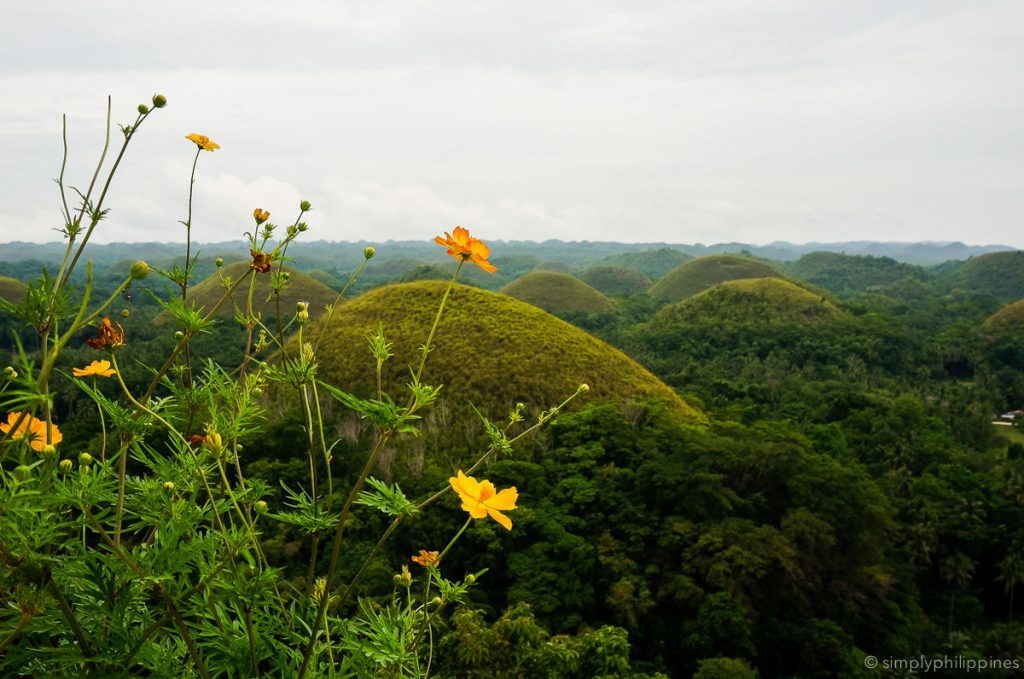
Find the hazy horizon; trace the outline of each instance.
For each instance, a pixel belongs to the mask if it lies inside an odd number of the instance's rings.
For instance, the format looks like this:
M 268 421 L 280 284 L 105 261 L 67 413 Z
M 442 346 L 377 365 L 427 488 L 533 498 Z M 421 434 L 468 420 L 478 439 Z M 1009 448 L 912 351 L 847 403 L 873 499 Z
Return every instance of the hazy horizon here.
M 251 228 L 252 208 L 268 209 L 278 223 L 291 223 L 301 198 L 313 202 L 308 238 L 338 241 L 427 239 L 460 223 L 485 240 L 700 243 L 962 242 L 1023 247 L 1024 177 L 1024 5 L 1009 0 L 892 2 L 836 0 L 548 3 L 299 2 L 203 3 L 187 0 L 175 6 L 126 7 L 112 0 L 84 4 L 57 0 L 44 4 L 9 2 L 0 31 L 0 141 L 8 155 L 0 167 L 0 241 L 53 242 L 61 220 L 54 179 L 61 168 L 61 114 L 68 113 L 68 184 L 84 188 L 102 144 L 107 95 L 112 95 L 114 135 L 156 91 L 168 96 L 169 105 L 148 119 L 129 149 L 105 206 L 113 210 L 94 236 L 95 242 L 183 241 L 193 146 L 184 136 L 193 132 L 207 135 L 223 147 L 198 159 L 192 237 L 201 242 L 229 242 Z

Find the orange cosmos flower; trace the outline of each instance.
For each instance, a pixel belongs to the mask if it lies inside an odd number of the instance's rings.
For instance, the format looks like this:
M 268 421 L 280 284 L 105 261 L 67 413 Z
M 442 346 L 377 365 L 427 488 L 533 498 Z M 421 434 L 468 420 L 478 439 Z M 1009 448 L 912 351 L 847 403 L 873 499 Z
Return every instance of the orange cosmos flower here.
M 480 240 L 470 236 L 469 231 L 458 225 L 451 234 L 445 231 L 445 237 L 435 237 L 435 243 L 448 248 L 447 254 L 463 261 L 471 261 L 491 274 L 498 269 L 487 261 L 490 251 L 489 247 Z
M 48 425 L 43 421 L 34 418 L 26 412 L 23 418 L 21 412 L 8 414 L 7 422 L 0 423 L 0 432 L 9 433 L 12 440 L 19 439 L 27 435 L 32 449 L 37 452 L 41 452 L 47 444 L 47 428 L 49 428 L 50 436 L 50 444 L 55 445 L 61 442 L 63 437 L 57 426 L 53 424 Z M 20 417 L 22 420 L 20 425 L 12 433 L 12 429 Z
M 433 565 L 436 565 L 439 560 L 439 551 L 430 551 L 421 549 L 418 556 L 412 556 L 411 560 L 415 563 L 425 568 L 428 568 Z
M 253 216 L 255 220 L 257 225 L 259 225 L 267 221 L 270 217 L 270 213 L 259 208 L 254 209 Z
M 185 136 L 185 138 L 195 143 L 199 149 L 211 152 L 221 147 L 218 144 L 210 140 L 207 136 L 194 133 Z
M 460 469 L 455 477 L 449 477 L 449 483 L 462 501 L 462 509 L 468 512 L 472 518 L 479 519 L 489 516 L 505 528 L 511 531 L 512 521 L 500 511 L 516 510 L 516 502 L 518 498 L 518 491 L 514 486 L 497 492 L 494 485 L 488 480 L 478 481 L 472 477 L 468 477 Z
M 93 361 L 84 368 L 73 368 L 73 375 L 76 377 L 86 377 L 91 376 L 108 377 L 117 373 L 117 371 L 111 368 L 111 362 L 106 360 Z
M 87 344 L 96 349 L 114 349 L 124 346 L 124 330 L 120 323 L 116 323 L 116 330 L 108 317 L 104 317 L 98 329 L 98 338 L 86 340 Z

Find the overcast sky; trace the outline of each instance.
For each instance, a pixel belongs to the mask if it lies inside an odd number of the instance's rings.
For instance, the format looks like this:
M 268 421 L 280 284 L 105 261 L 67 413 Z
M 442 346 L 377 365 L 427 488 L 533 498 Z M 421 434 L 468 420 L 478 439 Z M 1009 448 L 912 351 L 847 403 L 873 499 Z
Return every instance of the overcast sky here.
M 313 202 L 309 237 L 332 240 L 427 239 L 460 223 L 486 239 L 662 241 L 682 243 L 873 240 L 1024 244 L 1024 3 L 1019 0 L 701 0 L 641 2 L 287 1 L 132 3 L 101 0 L 2 0 L 0 21 L 0 240 L 54 241 L 61 222 L 55 185 L 61 158 L 61 114 L 68 113 L 69 182 L 83 188 L 102 143 L 107 94 L 113 95 L 114 122 L 130 122 L 136 106 L 161 91 L 170 105 L 150 117 L 133 141 L 106 205 L 113 211 L 94 236 L 98 241 L 183 240 L 189 171 L 195 148 L 183 135 L 204 133 L 223 147 L 200 158 L 195 189 L 194 240 L 229 241 L 250 228 L 253 207 L 271 211 L 273 221 L 290 221 L 302 197 Z

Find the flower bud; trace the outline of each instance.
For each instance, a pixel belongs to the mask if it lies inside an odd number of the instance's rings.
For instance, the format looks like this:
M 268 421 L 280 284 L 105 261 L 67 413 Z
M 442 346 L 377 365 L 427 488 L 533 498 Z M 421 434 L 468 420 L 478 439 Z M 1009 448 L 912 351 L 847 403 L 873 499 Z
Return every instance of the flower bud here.
M 302 301 L 298 301 L 296 304 L 296 312 L 305 311 L 308 309 L 308 302 Z
M 475 583 L 477 578 L 474 574 L 470 574 L 466 576 L 465 580 L 466 584 L 473 584 Z
M 299 232 L 298 226 L 291 225 L 287 227 L 286 233 L 289 237 L 293 238 L 297 236 Z
M 133 264 L 130 270 L 130 275 L 133 280 L 141 280 L 148 276 L 150 269 L 149 265 L 144 261 L 140 260 Z
M 365 259 L 368 260 L 374 257 L 375 253 L 375 248 L 371 246 L 367 246 L 364 250 L 363 254 Z
M 60 471 L 66 474 L 71 472 L 73 468 L 73 464 L 72 460 L 68 459 L 64 459 L 60 461 L 59 466 Z
M 436 607 L 441 605 L 444 601 L 439 597 L 435 597 L 431 600 L 430 604 Z
M 203 445 L 209 450 L 215 452 L 219 451 L 223 446 L 223 441 L 221 435 L 216 432 L 209 432 L 204 439 Z
M 257 225 L 261 225 L 269 219 L 270 213 L 259 208 L 255 208 L 253 212 L 253 216 L 255 221 Z
M 412 583 L 412 577 L 408 567 L 404 564 L 402 567 L 402 572 L 393 576 L 394 583 L 407 587 Z
M 256 514 L 261 515 L 267 513 L 268 509 L 268 504 L 265 500 L 260 500 L 254 503 L 253 508 Z
M 175 339 L 181 341 L 179 340 L 183 339 L 184 335 L 183 331 L 179 330 L 174 333 L 174 335 Z
M 579 386 L 578 391 L 581 393 L 588 393 L 590 390 L 589 384 L 584 383 Z
M 149 107 L 145 104 L 140 104 L 137 108 L 138 112 L 141 114 L 146 114 L 150 111 Z
M 4 370 L 4 377 L 10 380 L 17 379 L 18 375 L 15 369 L 11 366 L 7 366 Z
M 120 312 L 120 316 L 124 318 L 128 318 L 130 316 L 130 312 L 128 309 L 124 309 Z
M 307 200 L 302 200 L 300 203 L 300 210 L 304 212 L 312 210 L 311 209 L 311 203 Z
M 163 490 L 169 493 L 173 491 L 175 487 L 174 483 L 170 481 L 166 481 L 162 485 Z
M 215 264 L 218 268 L 219 267 L 223 266 L 224 262 L 224 258 L 216 258 L 215 260 Z
M 78 459 L 79 465 L 86 467 L 92 464 L 93 458 L 90 453 L 84 452 L 79 455 Z
M 297 312 L 296 316 L 299 323 L 306 323 L 309 318 L 309 314 L 307 310 L 302 310 Z
M 300 233 L 305 231 L 308 230 L 308 225 L 304 222 L 299 222 L 297 225 L 297 229 Z
M 31 468 L 26 465 L 18 465 L 13 472 L 15 478 L 19 481 L 27 481 L 31 476 Z
M 51 459 L 55 458 L 56 454 L 56 450 L 55 446 L 51 444 L 48 444 L 43 447 L 42 451 L 40 451 L 42 456 L 47 459 Z
M 153 106 L 156 108 L 162 108 L 166 106 L 167 102 L 166 97 L 160 94 L 155 94 L 152 100 Z

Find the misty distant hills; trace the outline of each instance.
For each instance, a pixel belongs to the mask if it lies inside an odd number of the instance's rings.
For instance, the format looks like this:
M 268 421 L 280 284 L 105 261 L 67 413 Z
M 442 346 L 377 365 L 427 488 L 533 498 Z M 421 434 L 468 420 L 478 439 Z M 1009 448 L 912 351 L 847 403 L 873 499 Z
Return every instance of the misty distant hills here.
M 500 268 L 502 258 L 530 259 L 536 262 L 562 262 L 577 271 L 599 264 L 619 264 L 640 259 L 647 253 L 653 259 L 665 259 L 666 251 L 676 251 L 682 255 L 665 267 L 666 271 L 687 258 L 713 254 L 734 253 L 786 262 L 795 260 L 810 252 L 828 252 L 891 258 L 900 262 L 930 266 L 953 260 L 963 260 L 990 253 L 1016 250 L 1007 245 L 966 245 L 960 242 L 927 242 L 913 243 L 862 241 L 795 244 L 779 240 L 763 246 L 740 243 L 701 244 L 631 243 L 550 240 L 542 242 L 488 240 L 493 252 L 492 258 Z M 300 268 L 321 268 L 329 271 L 353 268 L 361 262 L 363 248 L 368 245 L 376 247 L 381 257 L 436 261 L 437 246 L 426 238 L 421 241 L 338 242 L 320 241 L 295 242 L 288 252 L 299 261 Z M 122 261 L 129 262 L 143 257 L 155 265 L 168 264 L 183 256 L 183 245 L 175 243 L 114 243 L 89 246 L 89 256 L 96 264 L 106 266 Z M 64 243 L 39 244 L 15 242 L 0 247 L 0 262 L 36 262 L 55 269 L 64 253 Z M 247 254 L 247 245 L 240 240 L 232 242 L 193 244 L 193 252 L 197 249 L 209 257 Z M 514 268 L 521 273 L 526 262 L 517 262 Z M 665 272 L 645 272 L 656 277 Z

